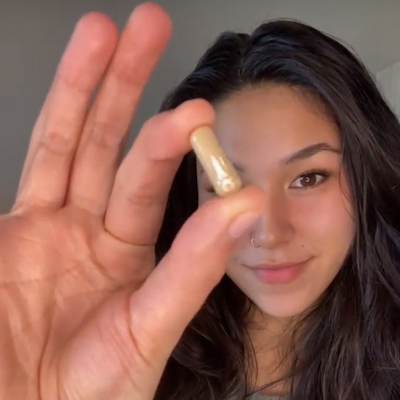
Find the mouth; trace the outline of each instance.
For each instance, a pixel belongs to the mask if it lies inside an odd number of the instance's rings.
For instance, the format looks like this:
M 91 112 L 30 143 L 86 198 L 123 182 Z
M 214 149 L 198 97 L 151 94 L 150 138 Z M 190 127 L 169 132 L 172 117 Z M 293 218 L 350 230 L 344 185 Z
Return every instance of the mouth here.
M 287 284 L 292 282 L 298 279 L 304 271 L 309 261 L 309 260 L 299 262 L 268 264 L 258 264 L 246 267 L 253 273 L 257 279 L 266 284 Z

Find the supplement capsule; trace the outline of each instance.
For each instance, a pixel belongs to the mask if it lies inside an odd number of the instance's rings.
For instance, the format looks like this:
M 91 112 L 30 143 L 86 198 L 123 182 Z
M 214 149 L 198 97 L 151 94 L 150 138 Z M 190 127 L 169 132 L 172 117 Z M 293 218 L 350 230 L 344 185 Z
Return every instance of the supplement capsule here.
M 241 188 L 242 184 L 240 177 L 233 166 L 230 162 L 220 146 L 214 133 L 210 127 L 200 127 L 193 132 L 190 139 L 191 141 L 191 145 L 197 157 L 208 177 L 216 193 L 220 196 L 225 196 Z

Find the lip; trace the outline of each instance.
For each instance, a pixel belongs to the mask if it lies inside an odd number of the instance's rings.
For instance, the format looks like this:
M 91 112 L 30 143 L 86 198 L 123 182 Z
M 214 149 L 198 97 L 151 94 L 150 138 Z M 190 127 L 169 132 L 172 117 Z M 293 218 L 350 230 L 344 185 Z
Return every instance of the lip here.
M 292 282 L 298 279 L 303 272 L 309 260 L 297 262 L 290 263 L 268 264 L 259 264 L 248 266 L 251 272 L 255 275 L 257 279 L 266 284 L 287 284 Z

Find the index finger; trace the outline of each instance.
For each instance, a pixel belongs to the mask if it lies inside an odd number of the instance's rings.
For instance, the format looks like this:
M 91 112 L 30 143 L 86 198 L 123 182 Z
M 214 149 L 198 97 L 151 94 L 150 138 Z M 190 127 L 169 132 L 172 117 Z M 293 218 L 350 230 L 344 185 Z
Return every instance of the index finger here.
M 214 124 L 215 112 L 210 103 L 200 99 L 194 99 L 184 103 L 172 111 L 168 111 L 157 115 L 151 119 L 144 125 L 127 156 L 122 163 L 117 173 L 104 221 L 105 229 L 116 238 L 126 243 L 137 245 L 150 245 L 155 243 L 165 210 L 168 194 L 176 172 L 184 155 L 190 150 L 190 134 L 197 128 L 201 126 L 210 126 Z

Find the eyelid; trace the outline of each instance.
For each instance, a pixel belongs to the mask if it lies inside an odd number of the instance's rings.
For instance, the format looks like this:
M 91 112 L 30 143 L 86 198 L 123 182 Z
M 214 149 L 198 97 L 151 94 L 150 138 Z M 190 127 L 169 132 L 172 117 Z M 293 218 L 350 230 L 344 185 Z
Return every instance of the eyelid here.
M 318 168 L 307 170 L 298 175 L 297 176 L 291 183 L 289 187 L 296 190 L 300 189 L 305 190 L 314 188 L 318 186 L 327 180 L 332 174 L 330 170 L 322 168 Z M 307 188 L 308 187 L 291 187 L 292 184 L 297 180 L 303 177 L 309 175 L 319 175 L 323 177 L 323 179 L 315 185 L 311 187 Z M 206 192 L 212 194 L 216 194 L 215 190 L 210 182 L 207 182 L 203 187 Z
M 296 190 L 300 189 L 301 190 L 305 190 L 314 188 L 325 182 L 332 174 L 329 170 L 321 168 L 317 169 L 314 169 L 308 170 L 302 173 L 295 178 L 291 183 L 289 187 Z M 292 187 L 292 184 L 296 181 L 301 178 L 310 175 L 319 175 L 323 177 L 322 180 L 315 185 L 310 187 Z

